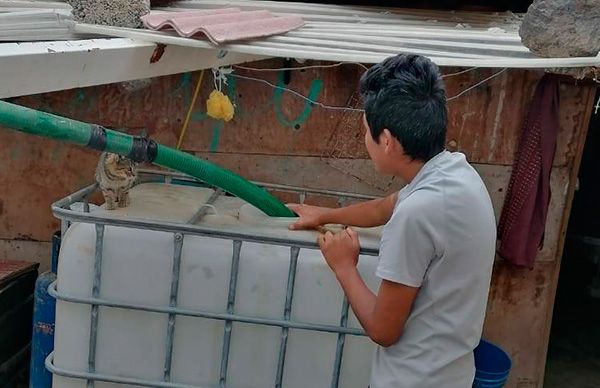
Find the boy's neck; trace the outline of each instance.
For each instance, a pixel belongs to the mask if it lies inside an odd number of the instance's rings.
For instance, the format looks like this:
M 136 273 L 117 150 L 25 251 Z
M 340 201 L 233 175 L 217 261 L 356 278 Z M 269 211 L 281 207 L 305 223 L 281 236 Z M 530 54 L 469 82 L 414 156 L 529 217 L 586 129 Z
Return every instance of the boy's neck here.
M 421 161 L 415 160 L 411 160 L 411 161 L 401 166 L 395 175 L 399 177 L 408 184 L 416 177 L 419 172 L 423 167 L 425 163 Z

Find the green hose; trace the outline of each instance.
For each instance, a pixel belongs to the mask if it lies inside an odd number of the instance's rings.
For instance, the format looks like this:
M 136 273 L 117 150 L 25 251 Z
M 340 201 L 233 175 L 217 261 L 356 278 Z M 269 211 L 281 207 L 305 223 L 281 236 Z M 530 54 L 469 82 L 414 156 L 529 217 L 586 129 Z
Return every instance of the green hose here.
M 151 162 L 159 166 L 179 171 L 199 179 L 209 184 L 220 188 L 242 199 L 258 208 L 268 215 L 275 217 L 293 217 L 294 213 L 280 201 L 263 189 L 255 185 L 238 175 L 209 162 L 197 158 L 189 154 L 156 143 L 149 139 L 135 137 L 119 132 L 43 112 L 2 101 L 0 101 L 0 125 L 23 132 L 64 141 L 96 149 L 131 157 L 135 160 Z

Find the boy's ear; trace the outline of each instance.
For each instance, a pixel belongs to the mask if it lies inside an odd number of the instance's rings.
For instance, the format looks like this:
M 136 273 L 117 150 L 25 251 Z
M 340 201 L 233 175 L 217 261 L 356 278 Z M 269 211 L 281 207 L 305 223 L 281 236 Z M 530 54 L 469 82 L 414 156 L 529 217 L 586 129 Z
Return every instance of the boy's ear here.
M 391 151 L 395 150 L 397 141 L 396 139 L 391 133 L 388 129 L 384 129 L 381 134 L 380 137 L 380 143 L 382 142 L 386 149 Z

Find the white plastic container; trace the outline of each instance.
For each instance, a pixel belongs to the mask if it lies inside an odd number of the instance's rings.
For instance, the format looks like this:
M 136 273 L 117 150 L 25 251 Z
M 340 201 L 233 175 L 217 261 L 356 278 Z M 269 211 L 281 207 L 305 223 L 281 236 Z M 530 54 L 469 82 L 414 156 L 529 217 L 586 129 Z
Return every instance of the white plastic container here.
M 169 307 L 174 255 L 174 233 L 107 225 L 104 230 L 104 236 L 99 299 L 138 305 Z M 126 377 L 163 382 L 169 314 L 100 306 L 98 310 L 98 321 L 94 373 L 110 376 Z M 177 308 L 226 314 L 232 264 L 233 240 L 193 235 L 184 235 L 177 299 Z M 242 241 L 234 309 L 236 315 L 281 320 L 284 314 L 291 248 L 287 246 Z M 219 387 L 225 321 L 180 315 L 175 318 L 170 382 L 199 387 Z M 233 322 L 226 377 L 226 388 L 274 388 L 282 334 L 282 327 Z M 344 294 L 319 251 L 302 247 L 299 254 L 290 321 L 339 326 Z M 331 387 L 339 334 L 290 328 L 289 332 L 282 383 L 283 388 L 310 388 Z M 131 193 L 131 207 L 110 212 L 93 208 L 92 214 L 131 219 L 142 219 L 185 224 L 212 195 L 214 190 L 189 186 L 148 183 L 136 186 Z M 317 232 L 291 232 L 287 229 L 290 219 L 272 219 L 237 198 L 221 196 L 197 225 L 221 230 L 314 243 Z M 73 223 L 65 233 L 60 254 L 57 287 L 58 294 L 78 298 L 91 298 L 92 291 L 96 236 L 95 224 Z M 68 371 L 87 372 L 90 337 L 91 306 L 57 300 L 54 366 Z M 364 388 L 368 385 L 373 345 L 367 337 L 347 334 L 345 340 L 339 383 L 342 388 Z M 377 290 L 378 282 L 374 274 L 377 256 L 360 256 L 359 268 L 370 289 Z M 87 386 L 85 380 L 54 376 L 54 388 L 79 388 Z M 379 230 L 359 230 L 362 246 L 378 248 Z M 105 382 L 94 382 L 97 388 L 132 386 Z M 360 328 L 355 316 L 350 312 L 348 327 Z

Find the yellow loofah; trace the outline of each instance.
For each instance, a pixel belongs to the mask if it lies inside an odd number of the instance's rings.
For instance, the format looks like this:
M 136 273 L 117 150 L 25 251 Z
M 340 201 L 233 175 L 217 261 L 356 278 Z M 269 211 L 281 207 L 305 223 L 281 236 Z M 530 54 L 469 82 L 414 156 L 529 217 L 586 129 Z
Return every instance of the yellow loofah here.
M 234 107 L 228 96 L 217 90 L 213 90 L 210 95 L 206 102 L 207 108 L 207 113 L 210 117 L 223 120 L 226 122 L 230 121 L 234 115 Z

